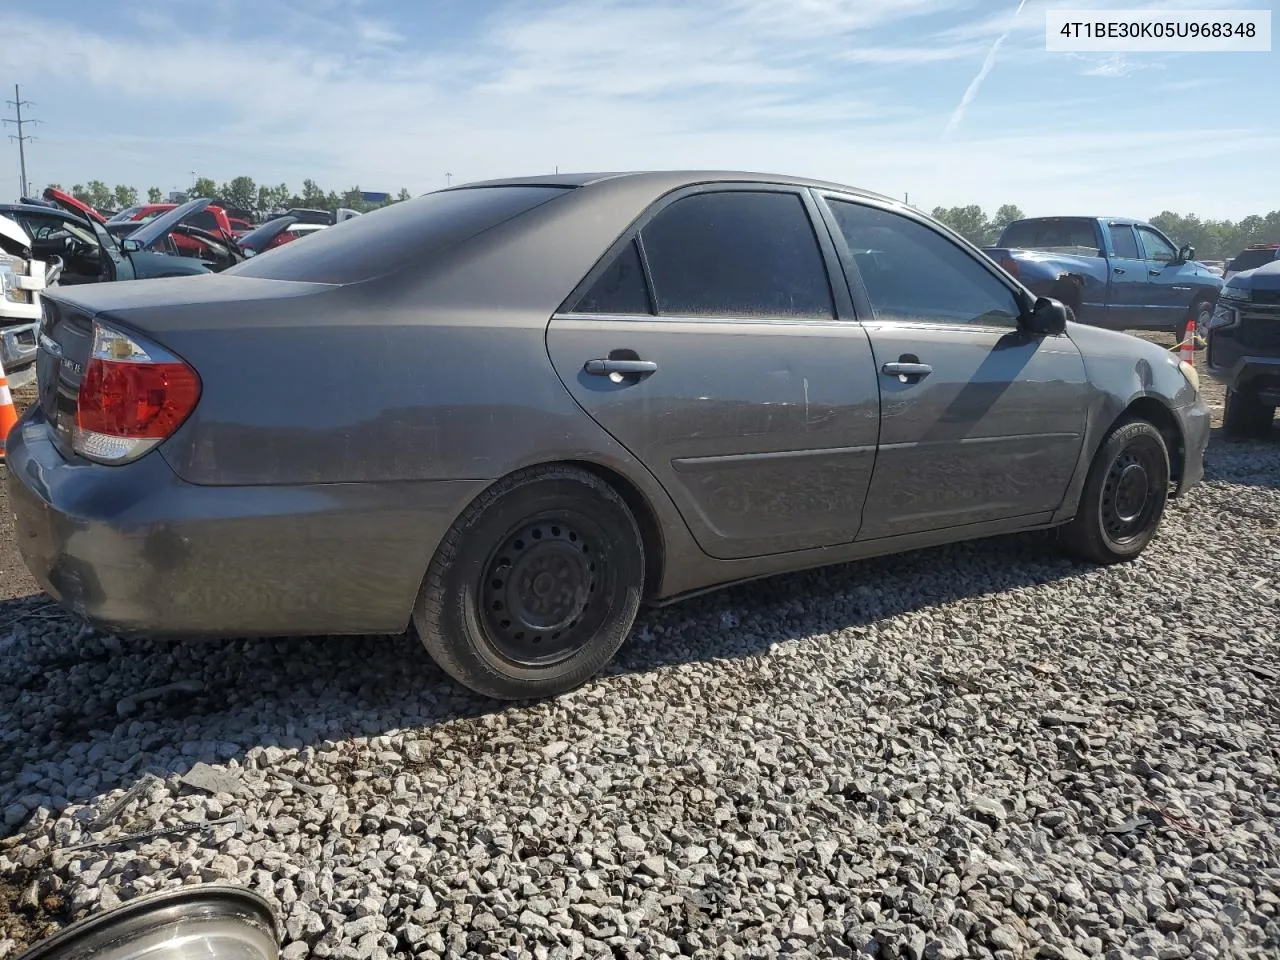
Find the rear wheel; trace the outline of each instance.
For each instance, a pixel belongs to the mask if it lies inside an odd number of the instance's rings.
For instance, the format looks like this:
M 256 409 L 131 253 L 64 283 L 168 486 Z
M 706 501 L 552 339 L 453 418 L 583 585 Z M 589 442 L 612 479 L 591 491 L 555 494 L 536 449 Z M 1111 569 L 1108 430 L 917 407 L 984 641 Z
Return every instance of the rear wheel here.
M 456 521 L 432 561 L 414 611 L 414 624 L 423 643 L 442 669 L 471 690 L 496 699 L 524 699 L 553 696 L 575 688 L 598 672 L 613 656 L 629 632 L 638 610 L 644 583 L 644 549 L 636 521 L 619 495 L 604 481 L 584 470 L 560 466 L 534 468 L 508 477 L 483 494 Z
M 1131 420 L 1115 427 L 1100 448 L 1090 468 L 1076 516 L 1062 531 L 1061 538 L 1066 550 L 1082 559 L 1101 565 L 1135 559 L 1153 538 L 1164 512 L 1170 481 L 1170 467 L 1167 446 L 1158 429 L 1147 421 Z
M 1249 393 L 1228 389 L 1225 398 L 1223 424 L 1224 434 L 1231 437 L 1246 438 L 1258 438 L 1266 436 L 1270 431 L 1276 407 L 1265 404 L 1256 396 Z

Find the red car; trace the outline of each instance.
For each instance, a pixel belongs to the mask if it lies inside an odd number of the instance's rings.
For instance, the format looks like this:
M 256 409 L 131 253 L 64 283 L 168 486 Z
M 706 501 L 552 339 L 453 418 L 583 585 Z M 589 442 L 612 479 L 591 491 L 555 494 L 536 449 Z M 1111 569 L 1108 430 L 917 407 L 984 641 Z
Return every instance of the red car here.
M 216 235 L 224 234 L 233 238 L 240 236 L 252 229 L 252 225 L 242 220 L 230 218 L 222 207 L 214 205 L 188 218 L 187 224 L 207 231 Z M 135 222 L 144 223 L 175 208 L 177 204 L 168 203 L 134 205 L 110 217 L 109 223 Z M 194 237 L 175 234 L 173 240 L 179 252 L 185 256 L 203 256 L 203 247 Z

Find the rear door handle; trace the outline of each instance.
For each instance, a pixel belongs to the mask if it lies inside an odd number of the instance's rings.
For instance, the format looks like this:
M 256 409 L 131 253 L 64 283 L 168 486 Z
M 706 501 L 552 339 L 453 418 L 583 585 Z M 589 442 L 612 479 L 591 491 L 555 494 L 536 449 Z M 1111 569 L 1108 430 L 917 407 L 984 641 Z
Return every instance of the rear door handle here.
M 652 361 L 634 360 L 594 359 L 586 362 L 584 369 L 587 374 L 599 376 L 621 375 L 628 376 L 645 375 L 655 373 L 658 365 Z
M 932 367 L 926 363 L 897 361 L 899 362 L 887 362 L 881 367 L 883 374 L 904 378 L 903 382 L 920 379 L 932 373 Z
M 1149 276 L 1156 277 L 1161 276 L 1163 271 L 1159 270 L 1149 270 Z
M 1113 271 L 1116 275 L 1122 275 L 1126 272 L 1123 268 L 1115 267 Z

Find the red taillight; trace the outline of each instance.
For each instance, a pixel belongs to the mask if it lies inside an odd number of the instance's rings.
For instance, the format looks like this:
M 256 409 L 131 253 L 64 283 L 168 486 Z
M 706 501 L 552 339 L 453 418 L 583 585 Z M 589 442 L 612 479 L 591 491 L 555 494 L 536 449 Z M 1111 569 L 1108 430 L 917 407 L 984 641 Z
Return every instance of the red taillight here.
M 1019 279 L 1019 267 L 1017 262 L 1010 256 L 1002 256 L 999 262 L 1001 267 L 1013 277 Z
M 158 346 L 94 322 L 94 348 L 85 367 L 78 396 L 73 448 L 84 457 L 106 463 L 124 463 L 138 458 L 175 432 L 196 407 L 201 391 L 199 376 L 187 363 Z

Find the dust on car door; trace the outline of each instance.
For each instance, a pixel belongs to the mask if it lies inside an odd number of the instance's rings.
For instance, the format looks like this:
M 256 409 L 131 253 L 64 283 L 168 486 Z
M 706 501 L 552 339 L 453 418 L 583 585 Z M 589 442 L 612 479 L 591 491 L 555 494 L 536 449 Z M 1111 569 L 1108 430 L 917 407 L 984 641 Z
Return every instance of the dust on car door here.
M 821 199 L 849 277 L 852 296 L 870 340 L 880 376 L 882 410 L 879 448 L 859 540 L 893 536 L 1051 512 L 1061 504 L 1081 451 L 1089 391 L 1081 354 L 1067 335 L 1041 337 L 1023 333 L 1017 320 L 1024 310 L 1019 297 L 993 264 L 966 250 L 925 221 L 875 202 L 825 193 Z
M 829 271 L 840 271 L 828 232 L 815 222 L 816 206 L 806 191 L 781 186 L 737 184 L 687 189 L 659 201 L 602 259 L 549 324 L 547 343 L 553 365 L 579 405 L 653 473 L 670 495 L 701 547 L 712 557 L 731 559 L 837 544 L 856 539 L 874 462 L 879 418 L 879 390 L 866 332 L 854 321 L 846 284 L 831 285 Z

